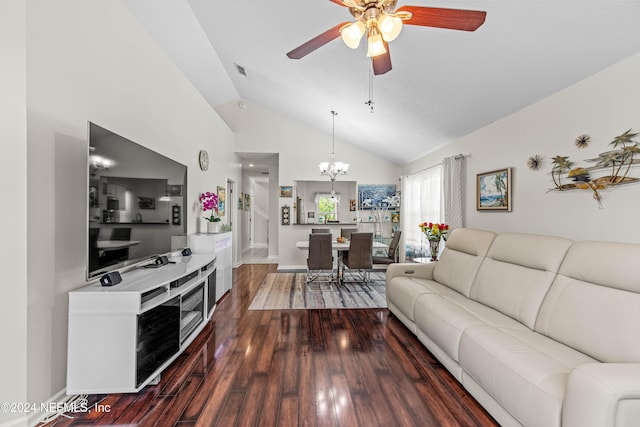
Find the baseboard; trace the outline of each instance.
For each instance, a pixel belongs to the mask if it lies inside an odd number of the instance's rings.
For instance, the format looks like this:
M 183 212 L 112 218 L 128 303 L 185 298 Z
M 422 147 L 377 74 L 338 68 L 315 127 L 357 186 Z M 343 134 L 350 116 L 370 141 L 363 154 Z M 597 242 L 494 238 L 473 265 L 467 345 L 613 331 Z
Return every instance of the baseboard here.
M 306 265 L 278 265 L 278 272 L 298 272 L 302 271 L 306 272 Z
M 3 422 L 0 424 L 4 427 L 23 427 L 29 425 L 28 422 L 28 416 L 25 414 L 20 414 L 18 417 L 7 422 Z
M 27 419 L 28 423 L 22 425 L 27 425 L 31 427 L 35 426 L 43 422 L 49 422 L 56 418 L 63 413 L 70 412 L 85 412 L 89 410 L 88 404 L 85 395 L 66 395 L 66 389 L 63 389 L 45 401 L 39 404 L 40 406 L 37 411 L 31 412 Z

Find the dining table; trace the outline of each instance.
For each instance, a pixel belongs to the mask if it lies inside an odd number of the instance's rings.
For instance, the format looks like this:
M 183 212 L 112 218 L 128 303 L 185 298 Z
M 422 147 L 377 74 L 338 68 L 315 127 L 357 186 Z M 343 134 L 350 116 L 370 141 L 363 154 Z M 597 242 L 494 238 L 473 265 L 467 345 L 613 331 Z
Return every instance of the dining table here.
M 350 247 L 350 242 L 347 240 L 343 242 L 338 242 L 335 238 L 332 242 L 332 250 L 338 252 L 337 261 L 337 272 L 338 282 L 341 283 L 342 281 L 342 274 L 344 269 L 342 266 L 341 257 L 339 256 L 340 252 L 349 251 Z M 373 239 L 372 251 L 379 250 L 388 249 L 388 245 L 382 242 Z M 296 247 L 301 250 L 309 250 L 309 240 L 304 240 L 296 242 Z

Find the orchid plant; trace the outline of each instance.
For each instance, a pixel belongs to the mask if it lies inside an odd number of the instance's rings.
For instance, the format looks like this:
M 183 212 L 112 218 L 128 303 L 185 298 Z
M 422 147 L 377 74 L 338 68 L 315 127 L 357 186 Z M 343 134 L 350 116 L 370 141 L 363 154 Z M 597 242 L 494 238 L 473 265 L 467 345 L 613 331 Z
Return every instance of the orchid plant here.
M 200 194 L 199 198 L 201 210 L 204 212 L 211 211 L 211 214 L 208 216 L 204 216 L 205 219 L 210 222 L 218 222 L 221 220 L 218 214 L 219 207 L 217 194 L 209 192 L 205 192 Z

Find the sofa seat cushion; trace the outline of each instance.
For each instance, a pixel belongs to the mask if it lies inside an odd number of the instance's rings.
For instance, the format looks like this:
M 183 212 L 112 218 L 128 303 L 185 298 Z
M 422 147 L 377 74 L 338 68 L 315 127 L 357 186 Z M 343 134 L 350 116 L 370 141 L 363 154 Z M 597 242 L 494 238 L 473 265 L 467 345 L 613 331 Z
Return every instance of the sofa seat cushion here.
M 471 326 L 465 329 L 460 341 L 459 359 L 462 367 L 469 376 L 478 383 L 515 418 L 523 425 L 544 427 L 560 425 L 563 401 L 568 373 L 574 368 L 585 363 L 594 363 L 595 360 L 573 349 L 527 329 L 498 328 L 490 326 Z
M 414 307 L 416 301 L 420 295 L 427 294 L 440 294 L 453 295 L 458 293 L 432 280 L 401 276 L 393 278 L 386 286 L 386 290 L 387 300 L 407 317 L 410 321 L 415 322 Z
M 493 309 L 459 295 L 444 295 L 432 293 L 421 295 L 416 302 L 414 309 L 416 328 L 424 333 L 452 359 L 457 362 L 459 361 L 459 344 L 463 333 L 468 327 L 476 325 L 489 325 L 495 327 L 518 329 L 526 330 L 527 328 L 515 320 Z

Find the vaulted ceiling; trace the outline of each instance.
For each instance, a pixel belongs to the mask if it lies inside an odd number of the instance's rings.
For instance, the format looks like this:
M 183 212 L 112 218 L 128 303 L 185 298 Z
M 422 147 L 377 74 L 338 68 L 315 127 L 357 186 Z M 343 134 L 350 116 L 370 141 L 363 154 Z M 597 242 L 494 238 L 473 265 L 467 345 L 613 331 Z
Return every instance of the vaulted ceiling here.
M 314 128 L 330 133 L 330 110 L 337 110 L 336 138 L 358 146 L 400 165 L 404 164 L 562 89 L 640 51 L 640 1 L 516 0 L 499 1 L 465 0 L 400 0 L 398 6 L 411 5 L 487 11 L 486 22 L 475 33 L 406 25 L 398 38 L 390 43 L 392 71 L 370 78 L 370 61 L 366 56 L 366 42 L 353 51 L 338 38 L 299 60 L 288 59 L 287 52 L 339 23 L 352 20 L 347 8 L 329 0 L 236 0 L 232 1 L 208 0 L 124 0 L 127 5 L 149 33 L 183 71 L 213 107 L 237 100 L 245 100 L 273 110 Z M 365 102 L 373 100 L 373 114 Z M 237 65 L 243 67 L 247 75 L 239 74 Z

